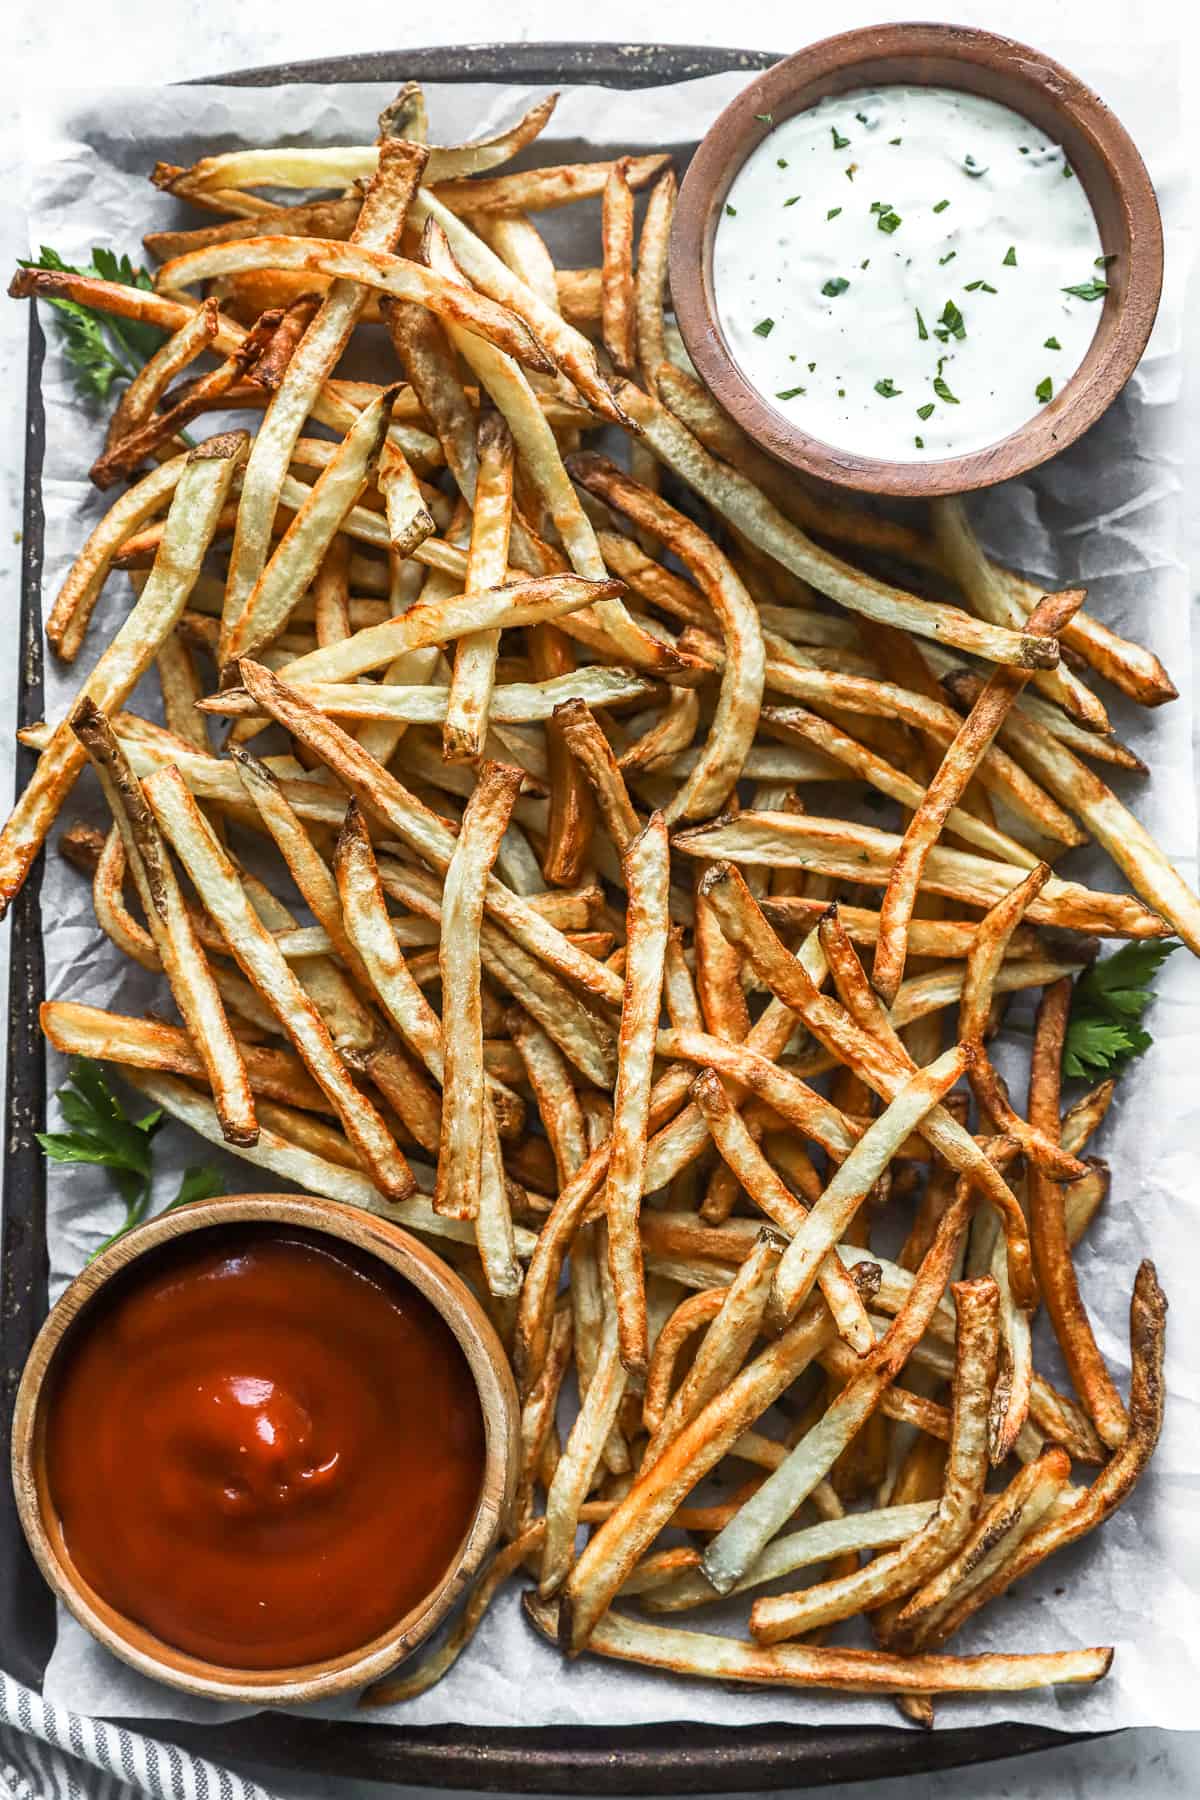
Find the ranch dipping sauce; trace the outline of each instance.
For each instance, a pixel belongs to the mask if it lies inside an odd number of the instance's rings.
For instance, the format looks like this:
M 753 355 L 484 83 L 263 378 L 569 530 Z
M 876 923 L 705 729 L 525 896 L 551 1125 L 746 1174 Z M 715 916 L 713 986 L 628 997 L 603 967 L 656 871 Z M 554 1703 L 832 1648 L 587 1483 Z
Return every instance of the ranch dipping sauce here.
M 842 450 L 881 460 L 919 463 L 982 449 L 1008 436 L 1059 393 L 1082 362 L 1096 330 L 1106 290 L 1106 263 L 1092 209 L 1062 150 L 1019 114 L 975 94 L 938 88 L 891 86 L 828 97 L 770 130 L 739 171 L 727 195 L 713 245 L 715 306 L 729 347 L 747 380 L 798 428 Z

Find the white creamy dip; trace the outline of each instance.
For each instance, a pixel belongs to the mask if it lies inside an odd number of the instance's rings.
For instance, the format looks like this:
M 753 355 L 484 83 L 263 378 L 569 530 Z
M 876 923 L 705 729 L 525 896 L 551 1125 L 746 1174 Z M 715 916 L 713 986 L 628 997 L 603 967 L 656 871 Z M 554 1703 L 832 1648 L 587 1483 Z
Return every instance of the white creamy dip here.
M 810 435 L 841 449 L 882 460 L 921 462 L 984 448 L 1010 434 L 1059 393 L 1083 360 L 1100 318 L 1107 271 L 1094 214 L 1061 149 L 1018 113 L 971 93 L 923 87 L 889 86 L 827 98 L 772 129 L 748 158 L 731 185 L 715 237 L 713 276 L 717 311 L 729 347 L 746 377 L 773 406 Z

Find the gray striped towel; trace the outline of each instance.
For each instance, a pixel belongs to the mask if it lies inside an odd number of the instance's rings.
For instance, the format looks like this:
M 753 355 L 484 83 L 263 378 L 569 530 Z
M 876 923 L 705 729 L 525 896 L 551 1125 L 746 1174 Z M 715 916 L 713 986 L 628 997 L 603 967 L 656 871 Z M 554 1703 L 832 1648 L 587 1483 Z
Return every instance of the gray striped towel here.
M 257 1783 L 170 1744 L 46 1703 L 39 1695 L 0 1672 L 0 1800 L 140 1800 L 143 1795 L 158 1800 L 272 1800 L 271 1794 Z

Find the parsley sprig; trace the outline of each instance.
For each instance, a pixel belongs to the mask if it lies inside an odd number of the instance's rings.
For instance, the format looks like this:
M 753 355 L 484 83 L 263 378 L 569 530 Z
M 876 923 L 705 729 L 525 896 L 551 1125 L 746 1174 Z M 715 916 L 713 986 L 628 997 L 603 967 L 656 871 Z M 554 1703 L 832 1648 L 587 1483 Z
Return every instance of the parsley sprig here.
M 89 1164 L 107 1167 L 127 1210 L 119 1228 L 97 1248 L 96 1254 L 146 1218 L 153 1184 L 153 1140 L 163 1121 L 162 1109 L 156 1109 L 139 1119 L 130 1119 L 97 1064 L 81 1057 L 70 1062 L 68 1081 L 58 1092 L 59 1107 L 69 1131 L 36 1133 L 38 1141 L 51 1161 L 69 1164 Z M 187 1167 L 175 1199 L 164 1210 L 225 1193 L 225 1181 L 215 1169 L 200 1164 Z
M 87 401 L 106 401 L 115 379 L 130 380 L 164 341 L 167 334 L 154 326 L 100 312 L 67 298 L 49 297 L 49 304 L 59 312 L 64 351 L 77 392 Z M 84 269 L 66 263 L 56 250 L 43 245 L 36 261 L 25 259 L 21 265 L 95 277 L 151 292 L 154 284 L 146 271 L 133 265 L 128 257 L 100 247 L 93 247 L 91 263 Z
M 1130 1063 L 1148 1048 L 1153 1039 L 1140 1022 L 1154 998 L 1153 981 L 1168 956 L 1179 947 L 1177 942 L 1130 942 L 1112 955 L 1094 964 L 1075 985 L 1063 1056 L 1063 1072 L 1068 1076 L 1091 1080 L 1099 1074 L 1120 1075 Z

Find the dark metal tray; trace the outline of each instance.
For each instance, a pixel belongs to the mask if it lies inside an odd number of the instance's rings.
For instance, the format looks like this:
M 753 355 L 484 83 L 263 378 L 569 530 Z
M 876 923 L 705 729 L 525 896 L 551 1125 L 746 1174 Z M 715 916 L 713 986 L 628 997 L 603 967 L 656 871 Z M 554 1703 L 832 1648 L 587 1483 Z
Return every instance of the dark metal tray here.
M 327 1721 L 266 1712 L 234 1724 L 201 1728 L 148 1720 L 145 1728 L 220 1761 L 396 1783 L 525 1793 L 678 1794 L 796 1789 L 958 1767 L 1080 1741 L 1080 1735 L 1015 1724 L 920 1733 L 899 1728 L 768 1725 L 738 1729 L 687 1723 L 607 1728 L 431 1728 Z M 21 1369 L 47 1308 L 46 1163 L 33 1136 L 45 1118 L 45 1054 L 37 1016 L 44 988 L 39 859 L 12 910 L 5 1147 L 0 1246 L 0 1449 L 6 1469 L 12 1409 Z M 553 84 L 571 81 L 634 88 L 771 65 L 771 53 L 684 45 L 540 43 L 463 46 L 374 53 L 257 68 L 200 79 L 225 85 L 264 86 L 294 82 L 487 80 Z M 41 485 L 45 424 L 40 382 L 45 340 L 31 307 L 20 648 L 23 674 L 18 722 L 31 724 L 43 713 L 41 582 L 44 520 Z M 0 1667 L 39 1689 L 54 1635 L 54 1606 L 24 1543 L 7 1477 L 0 1478 Z M 34 753 L 17 748 L 17 792 L 31 773 Z

